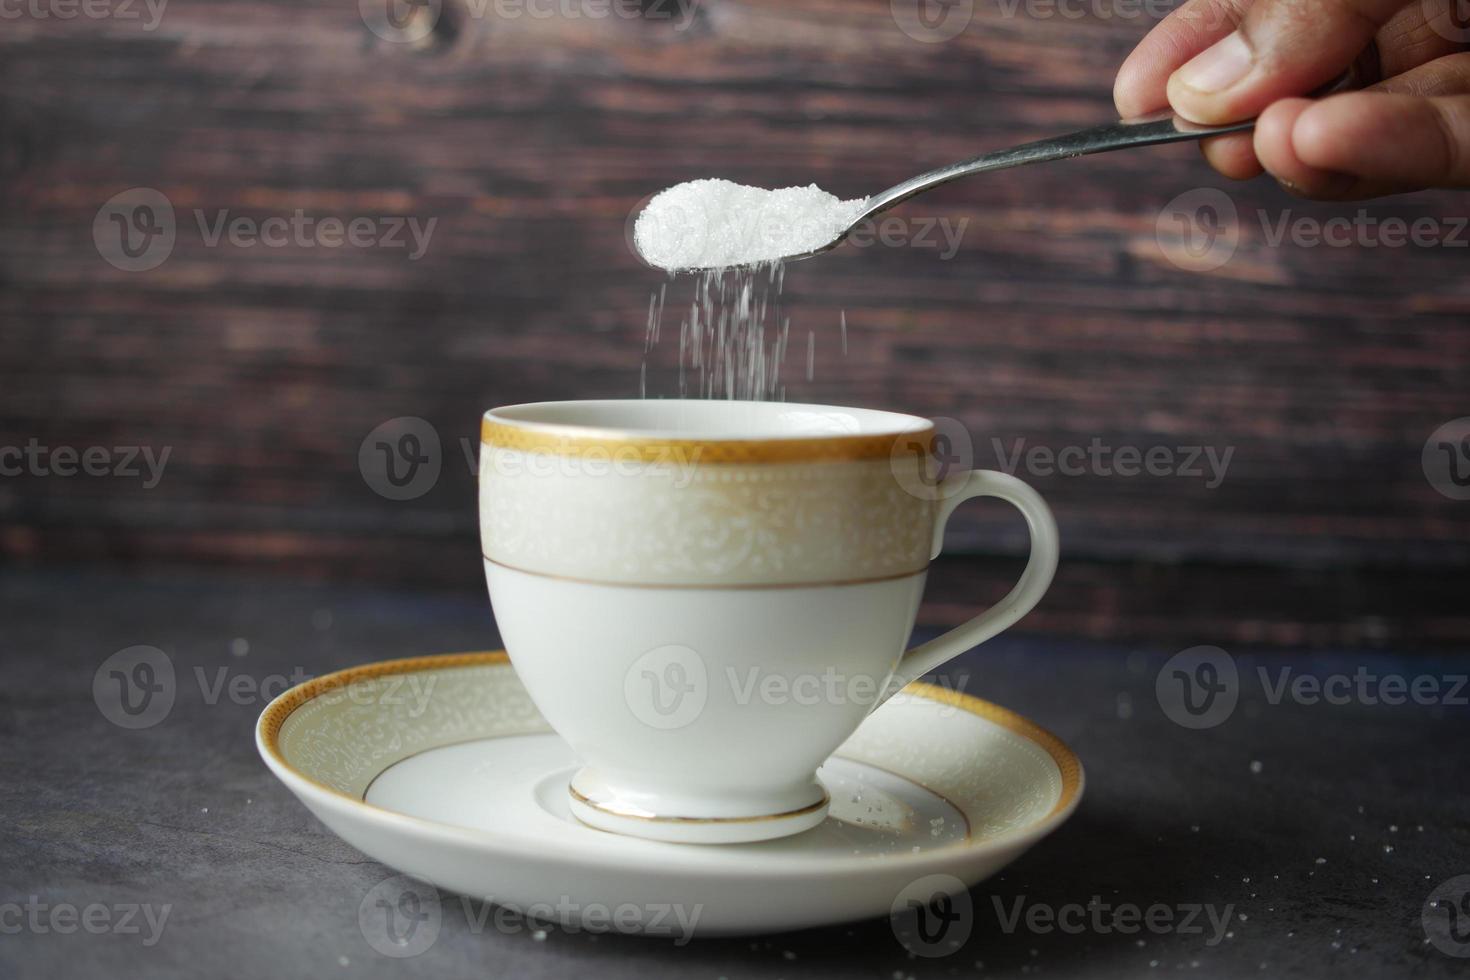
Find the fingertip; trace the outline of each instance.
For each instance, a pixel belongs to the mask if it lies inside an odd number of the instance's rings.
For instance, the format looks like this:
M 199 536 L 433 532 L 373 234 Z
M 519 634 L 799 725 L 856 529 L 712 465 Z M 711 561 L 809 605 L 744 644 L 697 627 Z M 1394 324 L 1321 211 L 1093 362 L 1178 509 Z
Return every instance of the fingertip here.
M 1236 133 L 1206 139 L 1201 142 L 1201 151 L 1208 163 L 1220 174 L 1234 180 L 1247 180 L 1263 173 L 1263 168 L 1256 156 L 1249 133 Z
M 1339 196 L 1353 183 L 1352 177 L 1318 166 L 1302 157 L 1298 138 L 1302 120 L 1317 104 L 1308 99 L 1290 98 L 1280 100 L 1267 107 L 1257 121 L 1254 133 L 1253 146 L 1256 156 L 1266 171 L 1291 192 L 1309 198 L 1331 198 Z
M 1339 167 L 1345 159 L 1351 157 L 1351 152 L 1344 153 L 1344 141 L 1351 137 L 1358 114 L 1362 107 L 1353 99 L 1328 98 L 1309 105 L 1295 120 L 1291 133 L 1294 152 L 1304 163 L 1323 168 Z
M 1368 196 L 1412 190 L 1428 186 L 1458 186 L 1463 184 L 1457 162 L 1460 127 L 1446 127 L 1442 104 L 1455 104 L 1450 100 L 1380 92 L 1356 92 L 1333 96 L 1311 105 L 1294 119 L 1291 134 L 1292 152 L 1305 168 L 1334 175 L 1334 183 L 1325 196 Z M 1470 117 L 1466 118 L 1463 142 L 1470 145 Z
M 1254 52 L 1239 30 L 1224 37 L 1177 68 L 1167 80 L 1167 93 L 1170 103 L 1179 114 L 1192 121 L 1204 124 L 1219 124 L 1255 115 L 1254 107 L 1248 104 L 1252 95 L 1249 80 L 1256 76 Z
M 1143 43 L 1131 52 L 1120 67 L 1115 78 L 1112 95 L 1119 118 L 1128 119 L 1144 115 L 1165 108 L 1167 101 L 1159 83 L 1160 69 L 1156 63 L 1158 59 L 1152 48 Z
M 1168 78 L 1165 86 L 1166 96 L 1169 106 L 1179 115 L 1192 122 L 1203 125 L 1221 125 L 1250 116 L 1236 111 L 1228 95 L 1201 92 L 1183 81 L 1177 71 Z
M 1145 114 L 1147 110 L 1138 109 L 1139 101 L 1134 92 L 1134 82 L 1128 71 L 1128 65 L 1126 61 L 1119 71 L 1114 83 L 1112 94 L 1116 112 L 1120 119 L 1128 119 Z
M 1202 101 L 1191 88 L 1181 82 L 1176 73 L 1170 75 L 1166 82 L 1166 97 L 1171 108 L 1182 117 L 1196 123 L 1211 124 L 1215 122 L 1210 116 L 1209 106 L 1203 106 L 1196 104 Z
M 1301 173 L 1304 165 L 1297 157 L 1293 146 L 1292 131 L 1296 119 L 1311 103 L 1305 99 L 1283 99 L 1267 107 L 1257 119 L 1252 136 L 1252 147 L 1255 155 L 1266 171 L 1279 179 L 1292 180 Z
M 1116 76 L 1113 91 L 1115 104 L 1121 117 L 1130 119 L 1170 107 L 1167 84 L 1171 76 L 1182 66 L 1230 32 L 1239 18 L 1239 9 L 1249 5 L 1250 0 L 1186 0 L 1152 28 L 1125 59 Z

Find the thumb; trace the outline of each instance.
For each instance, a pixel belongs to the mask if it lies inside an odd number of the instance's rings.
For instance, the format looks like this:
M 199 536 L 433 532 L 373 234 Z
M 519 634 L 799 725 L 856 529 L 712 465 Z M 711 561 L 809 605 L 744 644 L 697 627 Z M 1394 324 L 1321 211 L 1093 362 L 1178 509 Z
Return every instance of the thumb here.
M 1204 124 L 1220 124 L 1256 116 L 1268 105 L 1283 97 L 1304 95 L 1342 74 L 1372 41 L 1379 28 L 1406 4 L 1406 0 L 1259 0 L 1250 7 L 1239 27 L 1177 69 L 1168 81 L 1167 92 L 1173 109 L 1188 119 Z

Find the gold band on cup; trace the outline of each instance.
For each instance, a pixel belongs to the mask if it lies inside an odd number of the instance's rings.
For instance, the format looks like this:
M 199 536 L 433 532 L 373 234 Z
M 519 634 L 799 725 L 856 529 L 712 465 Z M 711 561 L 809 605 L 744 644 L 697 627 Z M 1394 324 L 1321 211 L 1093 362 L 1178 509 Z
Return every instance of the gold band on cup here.
M 593 434 L 550 428 L 529 428 L 486 418 L 482 420 L 482 443 L 495 448 L 573 457 L 591 454 L 604 458 L 653 463 L 738 464 L 845 461 L 890 458 L 899 447 L 908 452 L 912 446 L 926 454 L 931 451 L 934 432 L 932 425 L 925 429 L 895 434 L 802 437 L 747 440 L 689 439 L 664 438 L 625 434 Z

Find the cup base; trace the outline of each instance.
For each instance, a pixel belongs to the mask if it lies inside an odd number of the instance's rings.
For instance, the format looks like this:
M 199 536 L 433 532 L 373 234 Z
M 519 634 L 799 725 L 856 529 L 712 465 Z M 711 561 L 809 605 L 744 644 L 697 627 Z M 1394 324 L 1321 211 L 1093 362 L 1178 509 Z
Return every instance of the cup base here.
M 621 806 L 610 795 L 600 791 L 600 780 L 583 768 L 568 785 L 570 811 L 579 821 L 597 829 L 629 836 L 676 843 L 709 844 L 745 843 L 781 838 L 802 832 L 823 823 L 828 811 L 830 796 L 820 783 L 814 783 L 813 791 L 818 797 L 810 804 L 776 813 L 729 817 L 718 816 L 663 815 Z

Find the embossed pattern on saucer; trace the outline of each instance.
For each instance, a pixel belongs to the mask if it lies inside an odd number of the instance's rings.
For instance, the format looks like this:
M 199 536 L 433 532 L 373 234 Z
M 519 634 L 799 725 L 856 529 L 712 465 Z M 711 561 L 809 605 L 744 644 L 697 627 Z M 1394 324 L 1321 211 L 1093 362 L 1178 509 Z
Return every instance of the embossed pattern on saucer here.
M 887 915 L 906 888 L 925 876 L 943 874 L 968 887 L 994 873 L 1067 820 L 1084 789 L 1080 763 L 1061 741 L 1013 712 L 973 697 L 924 684 L 911 685 L 867 719 L 818 774 L 833 800 L 825 822 L 793 837 L 751 844 L 685 845 L 626 837 L 589 828 L 570 815 L 565 789 L 578 761 L 532 705 L 503 652 L 417 658 L 365 665 L 306 682 L 268 705 L 257 725 L 257 745 L 269 767 L 331 830 L 376 860 L 447 890 L 519 909 L 544 907 L 569 924 L 598 929 L 590 912 L 621 907 L 692 909 L 698 934 L 771 932 Z M 610 926 L 653 933 L 652 921 L 634 918 Z

